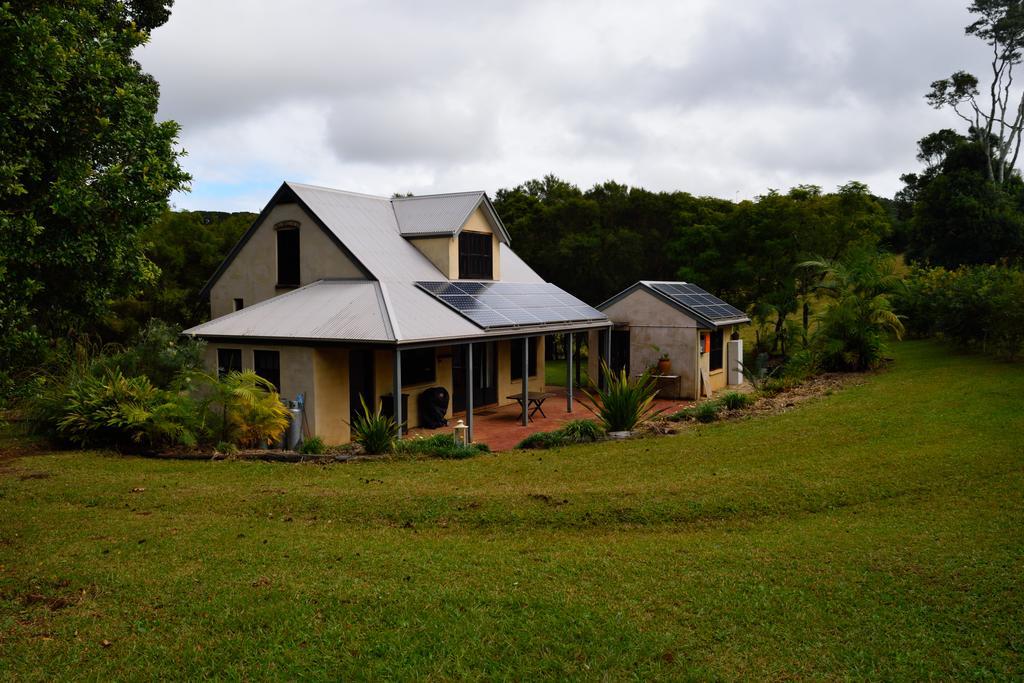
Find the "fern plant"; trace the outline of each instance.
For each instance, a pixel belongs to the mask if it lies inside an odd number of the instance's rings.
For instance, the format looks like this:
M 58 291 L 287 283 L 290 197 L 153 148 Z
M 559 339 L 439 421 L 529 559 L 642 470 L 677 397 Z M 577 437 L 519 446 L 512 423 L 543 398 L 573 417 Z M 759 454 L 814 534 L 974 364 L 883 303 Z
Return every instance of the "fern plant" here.
M 603 389 L 591 385 L 592 391 L 583 390 L 586 399 L 583 403 L 585 407 L 598 417 L 605 430 L 609 432 L 631 431 L 637 424 L 663 412 L 655 409 L 653 403 L 658 390 L 655 379 L 648 371 L 637 377 L 631 379 L 624 368 L 617 375 L 602 361 L 601 370 L 605 380 Z

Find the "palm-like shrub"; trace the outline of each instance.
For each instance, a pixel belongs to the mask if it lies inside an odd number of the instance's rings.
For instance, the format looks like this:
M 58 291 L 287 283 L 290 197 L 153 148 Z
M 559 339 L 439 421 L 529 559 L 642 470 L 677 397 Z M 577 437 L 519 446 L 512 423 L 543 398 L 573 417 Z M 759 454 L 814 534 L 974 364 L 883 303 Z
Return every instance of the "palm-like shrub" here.
M 229 372 L 223 378 L 213 374 L 204 374 L 199 376 L 205 386 L 203 405 L 210 410 L 210 414 L 215 423 L 213 431 L 218 434 L 218 441 L 237 444 L 243 447 L 255 447 L 264 442 L 274 442 L 288 426 L 289 412 L 282 403 L 274 385 L 251 370 Z
M 855 253 L 843 261 L 818 260 L 806 262 L 802 266 L 819 272 L 822 278 L 818 290 L 830 300 L 825 309 L 816 316 L 817 327 L 812 338 L 812 345 L 820 354 L 822 366 L 828 370 L 866 370 L 877 366 L 883 358 L 886 339 L 890 334 L 900 339 L 905 328 L 893 309 L 891 297 L 903 283 L 895 273 L 891 259 L 874 253 Z
M 157 388 L 144 376 L 126 377 L 116 368 L 101 375 L 85 374 L 67 387 L 63 394 L 64 404 L 61 417 L 56 420 L 56 431 L 59 436 L 80 446 L 156 447 L 174 444 L 194 445 L 201 435 L 203 424 L 195 403 L 186 394 L 164 391 Z
M 381 454 L 391 451 L 395 440 L 398 434 L 398 426 L 393 418 L 382 414 L 382 403 L 378 402 L 375 410 L 372 413 L 361 395 L 360 400 L 363 409 L 351 424 L 352 439 L 361 445 L 367 454 Z
M 590 384 L 592 391 L 583 390 L 586 399 L 583 403 L 585 407 L 598 417 L 605 430 L 609 432 L 631 431 L 637 424 L 662 412 L 654 409 L 653 402 L 658 390 L 655 378 L 647 371 L 638 377 L 631 379 L 624 368 L 616 375 L 603 361 L 601 369 L 605 380 L 603 389 Z

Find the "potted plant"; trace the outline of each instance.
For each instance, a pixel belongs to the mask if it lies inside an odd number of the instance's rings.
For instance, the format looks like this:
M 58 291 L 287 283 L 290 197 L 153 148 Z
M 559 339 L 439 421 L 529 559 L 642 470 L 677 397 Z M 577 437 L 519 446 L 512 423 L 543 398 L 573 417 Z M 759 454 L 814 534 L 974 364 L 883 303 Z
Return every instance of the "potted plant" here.
M 661 375 L 670 375 L 672 369 L 670 357 L 668 353 L 662 350 L 656 345 L 651 344 L 651 347 L 659 356 L 656 366 L 652 367 L 652 371 L 656 374 Z

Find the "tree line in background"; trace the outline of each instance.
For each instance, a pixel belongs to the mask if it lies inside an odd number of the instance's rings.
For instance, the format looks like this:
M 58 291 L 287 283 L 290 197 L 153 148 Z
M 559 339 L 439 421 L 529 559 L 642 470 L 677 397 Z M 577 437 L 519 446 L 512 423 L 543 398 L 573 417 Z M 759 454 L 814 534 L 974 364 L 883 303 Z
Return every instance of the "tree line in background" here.
M 1020 265 L 1024 254 L 1024 183 L 1017 168 L 1024 109 L 1012 82 L 1024 42 L 1024 8 L 1011 0 L 977 0 L 969 8 L 977 18 L 966 30 L 992 48 L 992 69 L 987 83 L 961 71 L 933 83 L 927 99 L 932 106 L 951 109 L 966 122 L 966 131 L 940 130 L 919 141 L 920 170 L 903 176 L 904 188 L 891 200 L 872 195 L 866 186 L 854 181 L 830 191 L 808 184 L 738 202 L 677 192 L 654 192 L 609 181 L 584 190 L 551 174 L 496 193 L 495 205 L 511 233 L 515 250 L 545 278 L 594 305 L 639 279 L 693 281 L 749 312 L 756 322 L 758 350 L 786 356 L 811 350 L 828 365 L 866 368 L 878 360 L 880 340 L 904 319 L 913 334 L 939 334 L 1013 357 L 1021 352 L 1019 338 L 1008 332 L 1019 320 Z M 0 141 L 0 388 L 8 398 L 15 387 L 31 392 L 38 369 L 67 361 L 76 342 L 129 344 L 146 336 L 151 318 L 180 329 L 205 319 L 208 307 L 198 296 L 203 284 L 253 219 L 253 214 L 167 210 L 167 197 L 190 182 L 180 165 L 176 123 L 156 121 L 158 86 L 131 56 L 170 15 L 169 0 L 85 0 L 79 3 L 5 4 L 0 10 Z M 903 261 L 914 266 L 907 277 L 896 278 Z

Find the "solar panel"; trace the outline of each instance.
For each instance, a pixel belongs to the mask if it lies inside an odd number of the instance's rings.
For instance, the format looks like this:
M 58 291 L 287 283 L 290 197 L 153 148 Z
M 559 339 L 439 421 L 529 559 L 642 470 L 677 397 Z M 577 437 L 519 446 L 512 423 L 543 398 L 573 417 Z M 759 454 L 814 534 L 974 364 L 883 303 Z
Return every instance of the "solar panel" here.
M 605 315 L 550 283 L 460 282 L 424 281 L 415 283 L 420 288 L 482 328 L 495 328 L 542 325 L 575 322 L 606 321 Z
M 743 312 L 720 299 L 708 293 L 695 285 L 688 283 L 673 283 L 662 282 L 658 283 L 650 283 L 651 287 L 661 294 L 672 299 L 684 307 L 692 311 L 699 316 L 713 322 L 746 318 Z

